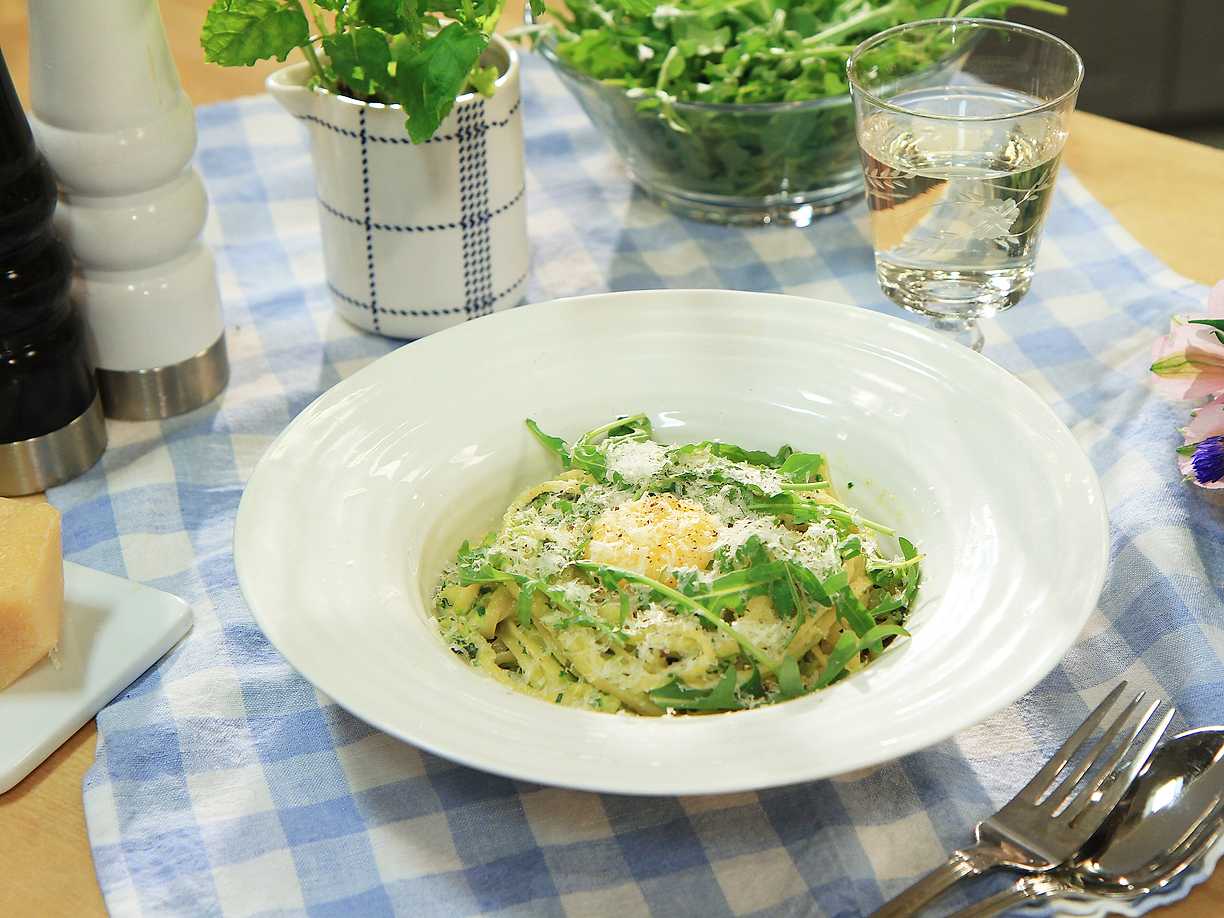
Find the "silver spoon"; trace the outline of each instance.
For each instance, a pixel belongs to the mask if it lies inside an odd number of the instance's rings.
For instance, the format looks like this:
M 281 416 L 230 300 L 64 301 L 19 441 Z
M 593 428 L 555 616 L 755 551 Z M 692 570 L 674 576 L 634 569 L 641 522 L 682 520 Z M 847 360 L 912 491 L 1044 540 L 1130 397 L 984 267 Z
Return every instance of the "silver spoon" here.
M 1224 832 L 1224 727 L 1207 727 L 1180 733 L 1158 749 L 1145 769 L 1075 861 L 1050 873 L 1022 877 L 1006 890 L 954 914 L 951 918 L 988 918 L 1032 900 L 1067 894 L 1083 894 L 1118 899 L 1134 899 L 1163 887 L 1203 856 Z

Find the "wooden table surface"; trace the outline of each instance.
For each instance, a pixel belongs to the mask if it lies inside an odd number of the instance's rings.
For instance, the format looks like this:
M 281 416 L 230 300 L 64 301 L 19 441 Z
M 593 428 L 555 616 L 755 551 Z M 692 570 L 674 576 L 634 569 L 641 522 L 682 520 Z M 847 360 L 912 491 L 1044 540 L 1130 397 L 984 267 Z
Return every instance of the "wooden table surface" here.
M 1206 284 L 1224 278 L 1224 152 L 1083 113 L 1076 116 L 1064 160 L 1078 177 L 1139 241 L 1179 273 Z M 95 728 L 90 722 L 18 786 L 0 797 L 0 915 L 6 918 L 68 916 L 79 918 L 105 913 L 85 833 L 81 794 L 82 777 L 94 758 Z M 185 89 L 197 105 L 262 92 L 264 77 L 279 65 L 267 64 L 248 70 L 228 70 L 204 64 L 196 35 L 208 0 L 161 0 L 162 15 Z M 20 94 L 27 100 L 28 57 L 24 0 L 0 0 L 0 45 Z M 1217 918 L 1224 913 L 1224 870 L 1184 900 L 1161 913 L 1174 918 Z

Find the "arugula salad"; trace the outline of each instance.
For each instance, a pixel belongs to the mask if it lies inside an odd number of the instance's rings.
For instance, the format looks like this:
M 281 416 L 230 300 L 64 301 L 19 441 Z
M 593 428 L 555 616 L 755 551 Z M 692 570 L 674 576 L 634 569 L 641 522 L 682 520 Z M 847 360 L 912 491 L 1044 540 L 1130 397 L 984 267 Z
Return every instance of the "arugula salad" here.
M 568 19 L 558 15 L 549 22 L 560 58 L 592 77 L 662 100 L 724 104 L 792 102 L 847 94 L 846 62 L 855 47 L 865 39 L 895 25 L 922 19 L 998 15 L 1016 7 L 1063 14 L 1065 7 L 1045 0 L 848 0 L 681 0 L 661 5 L 643 0 L 567 0 Z
M 545 433 L 530 419 L 526 425 L 562 466 L 558 476 L 528 489 L 506 510 L 501 525 L 478 545 L 464 544 L 435 591 L 433 611 L 441 637 L 460 659 L 509 687 L 559 705 L 641 715 L 690 714 L 734 711 L 796 698 L 827 687 L 871 662 L 907 634 L 904 625 L 920 583 L 920 557 L 911 541 L 897 536 L 898 557 L 888 557 L 879 542 L 896 534 L 859 513 L 835 494 L 824 456 L 783 447 L 774 454 L 715 441 L 666 446 L 654 440 L 649 419 L 641 414 L 610 421 L 570 443 Z
M 892 26 L 914 20 L 948 16 L 999 16 L 1016 7 L 1061 14 L 1066 8 L 1046 0 L 678 0 L 663 5 L 639 0 L 566 0 L 567 14 L 555 11 L 532 28 L 537 48 L 551 61 L 576 97 L 648 188 L 668 188 L 684 197 L 749 200 L 805 198 L 823 192 L 841 201 L 858 191 L 862 179 L 845 65 L 858 43 Z M 932 47 L 928 56 L 888 63 L 891 69 L 917 70 L 939 59 L 941 48 Z

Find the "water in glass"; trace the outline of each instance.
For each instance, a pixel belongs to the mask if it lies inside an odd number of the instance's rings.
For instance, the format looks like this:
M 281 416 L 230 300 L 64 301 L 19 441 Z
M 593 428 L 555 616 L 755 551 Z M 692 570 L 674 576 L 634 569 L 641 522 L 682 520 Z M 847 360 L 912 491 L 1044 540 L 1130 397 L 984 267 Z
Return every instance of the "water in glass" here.
M 859 135 L 878 276 L 884 292 L 904 307 L 941 319 L 970 319 L 995 313 L 1016 303 L 1029 288 L 1043 219 L 1050 200 L 1065 138 L 1064 119 L 1057 113 L 1032 113 L 1042 100 L 1013 91 L 985 85 L 919 89 L 891 98 L 892 109 L 877 109 L 860 122 Z

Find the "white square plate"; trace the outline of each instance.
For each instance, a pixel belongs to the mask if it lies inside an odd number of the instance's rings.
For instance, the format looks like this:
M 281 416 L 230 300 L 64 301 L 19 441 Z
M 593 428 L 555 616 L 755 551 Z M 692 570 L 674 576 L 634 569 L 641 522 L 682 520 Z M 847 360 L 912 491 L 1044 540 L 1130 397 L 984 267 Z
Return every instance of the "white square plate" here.
M 165 592 L 65 561 L 65 605 L 57 668 L 46 659 L 0 693 L 0 795 L 18 783 L 103 707 L 168 651 L 191 628 L 191 610 L 184 601 Z

